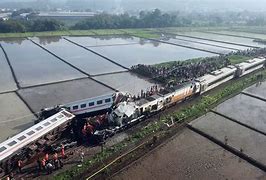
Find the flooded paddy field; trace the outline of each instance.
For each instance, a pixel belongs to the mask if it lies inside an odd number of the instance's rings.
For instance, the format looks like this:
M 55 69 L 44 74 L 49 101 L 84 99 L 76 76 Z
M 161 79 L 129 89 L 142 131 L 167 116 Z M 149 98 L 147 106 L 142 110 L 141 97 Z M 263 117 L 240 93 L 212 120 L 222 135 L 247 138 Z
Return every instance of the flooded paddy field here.
M 243 94 L 234 97 L 226 101 L 215 108 L 214 111 L 218 112 L 226 116 L 234 119 L 239 122 L 243 123 L 249 126 L 259 130 L 266 133 L 266 102 Z
M 249 49 L 248 47 L 244 46 L 230 44 L 226 43 L 218 42 L 207 40 L 199 39 L 190 37 L 178 36 L 178 35 L 174 37 L 177 39 L 189 41 L 192 41 L 198 43 L 203 43 L 214 46 L 218 46 L 235 50 L 245 50 Z
M 255 39 L 266 39 L 266 34 L 251 33 L 245 32 L 229 31 L 210 31 L 208 32 L 214 33 L 226 35 L 235 36 L 239 36 Z
M 253 95 L 257 96 L 265 100 L 266 100 L 266 82 L 262 82 L 261 84 L 257 84 L 250 87 L 243 91 L 243 92 Z
M 17 89 L 17 87 L 14 79 L 10 68 L 8 64 L 7 60 L 1 48 L 0 50 L 0 93 L 1 93 L 9 91 L 13 91 Z
M 234 50 L 226 48 L 218 47 L 211 45 L 202 44 L 191 42 L 186 41 L 173 38 L 172 38 L 165 42 L 173 43 L 179 45 L 187 46 L 193 48 L 195 48 L 203 50 L 209 51 L 220 54 L 226 54 L 237 50 Z
M 20 98 L 14 93 L 8 93 L 4 94 L 1 94 L 0 97 L 0 142 L 1 142 L 14 135 L 28 128 L 34 124 L 35 117 L 34 116 Z
M 86 47 L 109 46 L 116 46 L 130 44 L 137 44 L 140 42 L 140 38 L 130 36 L 122 35 L 114 35 L 110 36 L 110 35 L 108 36 L 99 36 L 81 37 L 73 37 L 75 36 L 66 37 L 66 38 L 79 44 Z
M 79 72 L 68 65 L 62 62 L 30 41 L 23 39 L 14 39 L 12 40 L 8 40 L 0 41 L 8 56 L 16 75 L 19 82 L 20 86 L 24 87 L 55 82 L 67 80 L 80 78 L 85 76 Z
M 115 73 L 117 74 L 98 76 L 97 76 L 93 78 L 108 85 L 112 87 L 117 90 L 124 92 L 128 92 L 132 94 L 137 96 L 141 91 L 142 90 L 146 91 L 148 88 L 150 91 L 151 86 L 154 86 L 155 84 L 139 77 L 136 75 L 129 72 L 126 72 L 122 73 Z
M 90 47 L 90 49 L 111 59 L 120 64 L 129 68 L 134 65 L 141 64 L 156 64 L 164 62 L 181 60 L 182 61 L 193 58 L 208 57 L 215 56 L 216 54 L 185 48 L 167 44 L 158 42 L 147 42 L 145 41 L 141 44 L 135 44 L 119 46 L 114 46 L 94 47 Z
M 114 92 L 113 90 L 102 85 L 92 80 L 88 79 L 81 79 L 83 80 L 78 80 L 60 83 L 42 86 L 31 88 L 22 89 L 18 91 L 18 92 L 29 105 L 33 110 L 35 112 L 39 112 L 43 108 L 48 107 L 52 107 L 61 104 L 65 104 L 77 101 L 88 98 L 96 97 Z
M 155 179 L 174 179 L 172 180 L 181 179 L 241 179 L 245 180 L 254 179 L 265 179 L 266 177 L 265 173 L 245 161 L 241 160 L 236 156 L 217 145 L 190 130 L 186 129 L 181 134 L 176 136 L 168 142 L 153 151 L 124 169 L 113 177 L 111 179 L 119 180 L 140 179 L 138 180 Z
M 207 114 L 190 123 L 193 127 L 216 139 L 221 142 L 225 143 L 225 145 L 227 140 L 227 145 L 245 154 L 249 157 L 265 165 L 266 165 L 266 158 L 265 154 L 266 148 L 266 136 L 252 130 L 236 123 L 229 120 L 223 117 L 213 113 L 207 113 Z
M 181 35 L 189 36 L 199 38 L 205 38 L 207 39 L 221 41 L 231 43 L 235 43 L 248 46 L 261 47 L 266 47 L 266 45 L 261 44 L 253 41 L 253 39 L 240 37 L 237 37 L 222 35 L 208 33 L 198 32 L 179 32 L 176 34 Z
M 68 41 L 60 37 L 54 37 L 50 38 L 33 38 L 33 40 L 41 45 L 45 48 L 52 52 L 69 63 L 87 73 L 88 74 L 93 75 L 109 73 L 116 72 L 125 71 L 127 70 L 123 68 L 97 55 Z

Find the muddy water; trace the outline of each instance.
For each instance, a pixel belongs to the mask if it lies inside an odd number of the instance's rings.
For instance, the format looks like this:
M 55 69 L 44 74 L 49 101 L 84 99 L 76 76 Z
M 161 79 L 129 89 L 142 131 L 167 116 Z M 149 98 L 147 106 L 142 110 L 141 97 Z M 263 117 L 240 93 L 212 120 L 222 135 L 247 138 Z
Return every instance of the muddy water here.
M 218 112 L 234 119 L 245 124 L 246 124 L 259 130 L 266 133 L 266 102 L 241 94 L 239 95 L 234 97 L 221 104 L 217 107 L 214 110 Z
M 33 38 L 34 41 L 40 44 L 57 55 L 73 65 L 84 71 L 89 74 L 92 75 L 122 71 L 123 71 L 127 70 L 123 68 L 97 55 L 74 44 L 69 42 L 66 40 L 62 38 L 53 37 L 51 38 Z M 49 39 L 53 39 L 48 42 L 46 41 Z
M 28 128 L 34 124 L 34 121 L 35 117 L 33 115 L 26 106 L 15 93 L 10 93 L 6 94 L 1 94 L 0 97 L 0 143 L 9 137 L 14 135 Z
M 94 97 L 107 94 L 114 92 L 110 89 L 96 82 L 89 79 L 85 79 L 81 80 L 78 80 L 67 82 L 60 83 L 49 85 L 31 88 L 23 89 L 19 90 L 19 94 L 23 97 L 35 112 L 39 112 L 42 108 L 48 107 L 52 107 L 59 104 L 65 104 L 88 98 Z
M 9 66 L 2 50 L 1 48 L 0 51 L 0 93 L 2 92 L 13 91 L 17 89 L 17 87 L 11 72 L 11 70 Z
M 0 41 L 3 46 L 9 58 L 14 69 L 16 75 L 19 82 L 22 87 L 35 85 L 54 82 L 61 81 L 83 77 L 85 76 L 79 72 L 66 64 L 62 62 L 50 54 L 34 44 L 30 40 L 18 39 L 17 40 L 13 39 L 14 40 L 10 40 Z
M 70 40 L 87 47 L 100 46 L 108 46 L 128 44 L 134 44 L 139 43 L 140 39 L 135 37 L 119 35 L 120 36 L 115 35 L 113 36 L 96 36 L 84 37 L 86 36 L 78 37 L 66 37 Z
M 233 48 L 239 50 L 244 50 L 248 49 L 248 47 L 235 45 L 224 43 L 211 41 L 199 39 L 187 37 L 179 36 L 175 36 L 176 38 L 186 40 L 198 42 L 203 43 L 208 43 L 206 44 L 221 46 L 227 48 Z
M 215 54 L 194 50 L 187 48 L 179 47 L 162 43 L 155 42 L 151 43 L 145 41 L 141 44 L 135 44 L 118 46 L 93 47 L 89 48 L 127 67 L 130 67 L 134 65 L 141 64 L 155 64 L 164 62 L 181 60 L 182 61 L 193 58 L 206 57 L 215 56 Z
M 199 37 L 209 39 L 221 41 L 234 43 L 238 43 L 240 44 L 253 46 L 260 47 L 265 47 L 266 45 L 261 44 L 256 42 L 253 42 L 253 39 L 247 38 L 237 37 L 222 35 L 213 34 L 209 33 L 197 32 L 179 32 L 176 34 L 185 35 Z
M 120 91 L 125 92 L 129 92 L 130 94 L 135 95 L 137 96 L 141 91 L 142 90 L 146 91 L 148 87 L 149 88 L 152 88 L 150 87 L 155 85 L 155 84 L 148 81 L 139 77 L 134 74 L 127 72 L 123 73 L 119 73 L 110 75 L 98 76 L 93 78 L 104 83 Z
M 180 135 L 177 136 L 170 141 L 131 165 L 123 170 L 114 177 L 110 178 L 116 180 L 136 180 L 134 179 L 143 180 L 156 180 L 160 179 L 175 180 L 196 179 L 194 180 L 204 179 L 208 179 L 212 180 L 217 179 L 241 179 L 245 180 L 254 179 L 265 179 L 266 177 L 265 173 L 244 161 L 239 161 L 239 158 L 199 135 L 187 129 Z
M 256 96 L 258 96 L 266 100 L 266 82 L 261 83 L 263 84 L 258 84 L 254 85 L 249 88 L 248 87 L 245 91 L 244 89 L 244 92 L 255 95 Z
M 208 113 L 208 114 L 199 118 L 191 123 L 193 127 L 198 129 L 213 137 L 221 142 L 225 142 L 226 137 L 228 139 L 227 144 L 232 147 L 238 150 L 243 150 L 243 153 L 265 165 L 266 165 L 266 158 L 265 154 L 266 148 L 266 136 L 263 135 L 247 128 L 222 117 L 213 113 Z

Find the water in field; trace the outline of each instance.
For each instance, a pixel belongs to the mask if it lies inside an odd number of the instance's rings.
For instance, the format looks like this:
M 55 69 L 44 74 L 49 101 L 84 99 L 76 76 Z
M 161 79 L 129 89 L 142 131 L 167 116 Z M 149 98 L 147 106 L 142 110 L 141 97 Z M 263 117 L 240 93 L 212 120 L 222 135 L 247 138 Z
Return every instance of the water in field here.
M 140 94 L 141 90 L 143 90 L 145 91 L 152 86 L 156 85 L 155 84 L 148 81 L 139 77 L 134 74 L 127 72 L 123 73 L 119 73 L 110 75 L 97 76 L 93 78 L 104 83 L 112 87 L 117 90 L 124 92 L 128 92 L 132 95 L 136 95 Z
M 266 47 L 266 45 L 263 45 L 259 43 L 255 42 L 253 42 L 253 39 L 240 37 L 236 37 L 223 35 L 219 35 L 210 33 L 198 32 L 179 32 L 176 34 L 181 35 L 183 35 L 195 37 L 204 38 L 212 40 L 216 40 L 226 42 L 235 43 L 244 45 L 249 46 L 262 47 Z
M 210 45 L 203 44 L 192 42 L 190 42 L 174 38 L 170 38 L 169 40 L 166 40 L 166 42 L 174 43 L 174 44 L 186 46 L 193 48 L 197 48 L 196 49 L 209 51 L 215 53 L 222 54 L 226 54 L 237 50 L 227 49 L 229 48 L 218 47 Z
M 16 75 L 20 85 L 23 87 L 36 85 L 55 82 L 73 79 L 84 77 L 84 75 L 79 72 L 68 65 L 62 62 L 58 59 L 42 49 L 30 41 L 23 39 L 19 39 L 15 40 L 10 40 L 0 41 L 8 56 L 14 69 Z
M 252 158 L 265 165 L 266 165 L 266 158 L 265 154 L 266 146 L 266 136 L 263 135 L 243 126 L 222 117 L 213 113 L 208 113 L 207 115 L 203 116 L 192 122 L 192 126 L 197 129 L 224 143 L 226 142 L 225 139 L 227 139 L 227 144 L 237 150 L 241 151 L 248 156 Z
M 114 91 L 92 80 L 88 79 L 83 79 L 81 80 L 77 80 L 66 82 L 48 85 L 38 87 L 23 89 L 19 90 L 18 92 L 34 111 L 35 112 L 39 112 L 43 108 L 49 107 L 53 107 L 59 104 L 66 104 L 84 99 L 95 97 L 111 93 L 115 92 Z
M 234 45 L 220 42 L 216 42 L 207 40 L 199 39 L 189 37 L 179 36 L 174 36 L 178 39 L 186 40 L 189 41 L 198 43 L 202 43 L 207 44 L 213 46 L 218 46 L 231 49 L 234 50 L 244 50 L 249 49 L 248 47 L 244 46 Z
M 0 93 L 2 92 L 13 91 L 17 89 L 16 84 L 12 75 L 11 70 L 9 66 L 6 58 L 1 48 L 0 50 Z
M 241 36 L 254 39 L 262 39 L 266 40 L 266 34 L 250 33 L 246 32 L 234 31 L 209 31 L 211 32 L 221 34 L 228 35 L 237 36 Z
M 55 54 L 69 63 L 91 75 L 103 74 L 108 73 L 123 71 L 127 70 L 123 68 L 97 55 L 89 51 L 70 42 L 62 38 L 58 37 L 53 37 L 51 38 L 34 38 L 34 42 L 35 41 Z M 48 40 L 51 39 L 53 40 Z
M 115 46 L 93 47 L 89 47 L 94 51 L 103 55 L 111 59 L 124 66 L 129 67 L 139 64 L 154 64 L 171 61 L 184 61 L 188 59 L 204 57 L 209 57 L 217 55 L 215 54 L 205 52 L 182 47 L 178 47 L 174 45 L 169 45 L 164 43 L 154 42 L 151 43 L 144 40 L 141 44 L 135 44 L 119 46 Z
M 263 101 L 252 97 L 247 96 L 243 94 L 234 97 L 226 101 L 215 108 L 215 112 L 216 111 L 236 120 L 252 127 L 266 133 L 266 115 L 265 117 L 266 111 L 266 102 Z
M 257 84 L 250 87 L 243 91 L 246 92 L 253 95 L 260 97 L 261 97 L 261 98 L 266 100 L 266 81 L 264 82 L 260 83 L 262 84 L 257 83 Z
M 132 180 L 139 179 L 143 180 L 148 179 L 167 179 L 172 180 L 181 179 L 179 180 L 188 179 L 256 179 L 265 178 L 265 173 L 252 165 L 245 161 L 239 161 L 238 157 L 227 151 L 203 137 L 187 129 L 180 134 L 176 136 L 168 142 L 134 162 L 129 166 L 126 167 L 116 174 L 112 179 L 117 180 Z
M 34 121 L 35 117 L 33 115 L 27 107 L 15 93 L 9 93 L 5 94 L 1 94 L 0 97 L 0 142 L 1 142 L 14 135 L 28 128 L 33 125 L 34 125 Z
M 66 38 L 79 44 L 86 47 L 101 46 L 112 46 L 130 44 L 134 44 L 139 43 L 140 39 L 135 37 L 119 35 L 113 35 L 111 36 L 91 36 L 71 37 L 66 37 Z

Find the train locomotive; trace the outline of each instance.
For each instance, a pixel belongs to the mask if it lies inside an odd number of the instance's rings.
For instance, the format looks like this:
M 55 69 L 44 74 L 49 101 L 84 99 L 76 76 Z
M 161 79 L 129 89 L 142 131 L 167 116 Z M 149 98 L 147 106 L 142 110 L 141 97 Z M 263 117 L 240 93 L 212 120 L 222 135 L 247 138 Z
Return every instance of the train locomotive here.
M 189 98 L 203 94 L 220 85 L 232 79 L 240 77 L 266 66 L 266 58 L 260 57 L 232 66 L 228 66 L 188 82 L 165 89 L 162 89 L 146 97 L 135 100 L 128 94 L 120 92 L 83 100 L 54 108 L 43 109 L 37 124 L 0 144 L 0 171 L 1 175 L 9 173 L 11 169 L 15 169 L 15 165 L 18 159 L 22 159 L 26 162 L 40 152 L 40 148 L 46 145 L 50 145 L 58 139 L 61 132 L 67 129 L 71 122 L 77 121 L 76 117 L 81 117 L 84 122 L 80 130 L 83 135 L 87 137 L 96 137 L 98 143 L 106 138 L 115 134 L 154 114 Z M 90 117 L 97 112 L 102 112 L 101 116 Z

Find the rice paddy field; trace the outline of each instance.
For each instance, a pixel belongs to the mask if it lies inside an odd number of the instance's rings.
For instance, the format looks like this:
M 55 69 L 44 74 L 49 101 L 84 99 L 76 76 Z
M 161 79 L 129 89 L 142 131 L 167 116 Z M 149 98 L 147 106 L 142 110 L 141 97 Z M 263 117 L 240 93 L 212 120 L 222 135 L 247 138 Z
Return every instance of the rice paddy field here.
M 33 113 L 39 112 L 43 108 L 67 103 L 108 93 L 112 93 L 116 90 L 123 91 L 136 95 L 142 90 L 146 90 L 158 83 L 129 72 L 129 67 L 139 64 L 149 64 L 151 65 L 171 61 L 185 61 L 189 59 L 204 57 L 210 57 L 250 48 L 263 47 L 266 46 L 252 41 L 257 38 L 264 38 L 265 34 L 252 33 L 254 29 L 240 30 L 230 30 L 227 28 L 199 28 L 192 31 L 187 28 L 168 28 L 166 29 L 145 29 L 102 30 L 76 31 L 48 32 L 9 34 L 0 34 L 0 96 L 1 100 L 0 105 L 0 122 L 13 122 L 6 126 L 14 130 L 6 131 L 0 131 L 1 140 L 28 127 L 34 117 Z M 264 90 L 260 90 L 260 95 L 265 96 Z M 170 34 L 168 38 L 161 34 Z

